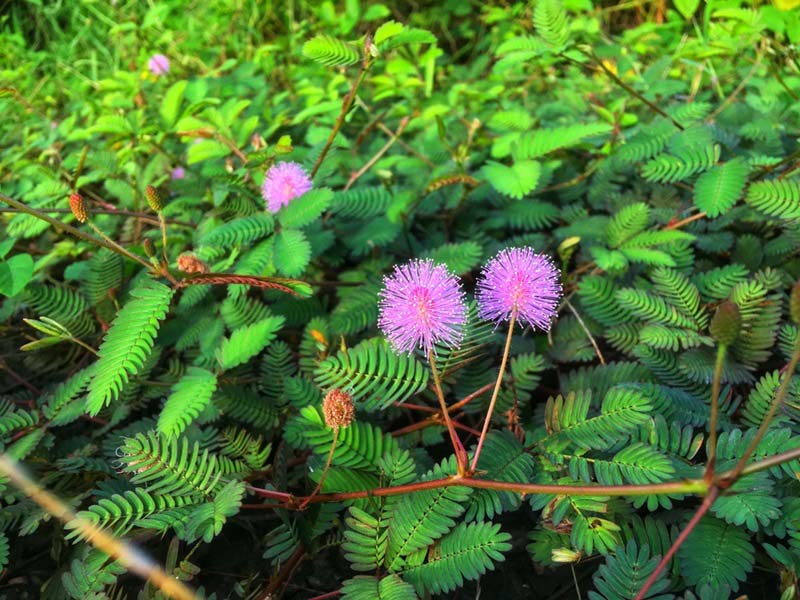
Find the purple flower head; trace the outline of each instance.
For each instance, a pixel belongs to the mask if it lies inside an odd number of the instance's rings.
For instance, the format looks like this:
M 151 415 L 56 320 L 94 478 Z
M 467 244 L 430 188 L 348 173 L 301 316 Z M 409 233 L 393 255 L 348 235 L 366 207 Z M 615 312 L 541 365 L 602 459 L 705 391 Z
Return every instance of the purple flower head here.
M 170 61 L 164 54 L 155 54 L 148 60 L 148 68 L 152 74 L 158 76 L 166 74 L 170 71 Z
M 520 324 L 536 327 L 542 330 L 549 330 L 551 323 L 557 312 L 557 304 L 561 296 L 562 290 L 559 271 L 548 256 L 535 253 L 532 248 L 507 248 L 501 251 L 485 265 L 477 284 L 476 297 L 481 318 L 499 323 L 510 319 L 513 313 Z
M 277 213 L 281 207 L 288 205 L 290 201 L 308 192 L 312 187 L 312 181 L 302 166 L 293 162 L 284 162 L 275 165 L 269 169 L 264 180 L 262 188 L 262 194 L 267 204 L 268 210 L 273 213 Z
M 182 167 L 178 166 L 173 169 L 171 173 L 171 177 L 173 180 L 177 180 L 182 179 L 185 177 L 185 169 Z
M 429 260 L 415 260 L 401 266 L 396 266 L 392 274 L 384 278 L 384 288 L 380 293 L 378 325 L 395 350 L 399 352 L 412 353 L 415 348 L 420 347 L 428 354 L 437 342 L 451 347 L 458 345 L 466 319 L 466 309 L 461 288 L 456 277 L 447 271 L 447 267 Z

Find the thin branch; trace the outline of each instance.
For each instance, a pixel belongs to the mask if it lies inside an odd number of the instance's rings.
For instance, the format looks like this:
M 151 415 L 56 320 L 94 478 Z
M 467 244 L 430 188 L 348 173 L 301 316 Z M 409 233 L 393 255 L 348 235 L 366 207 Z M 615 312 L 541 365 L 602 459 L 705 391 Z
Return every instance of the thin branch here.
M 595 339 L 592 335 L 585 323 L 577 311 L 568 299 L 566 301 L 566 305 L 576 318 L 579 324 L 588 338 L 593 347 L 598 358 L 603 365 L 607 364 Z
M 79 517 L 61 500 L 41 487 L 19 468 L 18 464 L 4 453 L 0 458 L 0 470 L 22 492 L 52 516 L 64 523 L 73 523 L 76 531 L 91 544 L 115 559 L 131 572 L 153 583 L 168 597 L 180 600 L 196 600 L 196 595 L 184 584 L 177 579 L 167 574 L 162 568 L 146 555 L 126 542 L 116 538 L 91 522 Z
M 473 458 L 470 470 L 474 473 L 476 469 L 489 427 L 490 427 L 492 414 L 497 400 L 505 371 L 510 350 L 516 318 L 516 309 L 511 314 L 506 340 L 501 360 L 501 364 L 485 418 L 484 423 Z
M 458 464 L 459 474 L 463 474 L 467 466 L 468 459 L 467 454 L 453 426 L 443 393 L 439 374 L 435 362 L 435 356 L 432 349 L 428 357 L 433 377 L 436 395 L 439 401 L 442 415 L 446 424 L 451 440 Z
M 785 373 L 781 385 L 772 402 L 756 434 L 732 471 L 729 479 L 735 482 L 744 469 L 747 462 L 755 451 L 766 433 L 770 425 L 788 390 L 789 385 L 796 369 L 797 365 L 800 360 L 800 335 L 795 341 L 795 346 Z
M 716 459 L 717 431 L 719 407 L 719 398 L 721 383 L 721 376 L 723 368 L 727 345 L 720 343 L 718 347 L 713 378 L 712 389 L 711 407 L 709 428 L 709 438 L 707 444 L 707 461 L 704 479 L 709 485 L 713 479 Z
M 601 70 L 613 80 L 618 85 L 629 94 L 642 102 L 646 105 L 653 111 L 661 116 L 670 120 L 676 128 L 682 131 L 685 129 L 684 126 L 659 107 L 658 105 L 644 97 L 644 96 L 622 80 L 619 76 L 606 66 L 606 64 L 601 60 L 594 53 L 584 53 L 593 60 L 597 66 L 594 70 Z
M 709 491 L 700 507 L 695 514 L 664 556 L 638 593 L 635 600 L 643 600 L 650 589 L 657 580 L 662 571 L 665 569 L 677 551 L 687 538 L 695 527 L 712 506 L 718 495 L 719 491 L 717 487 L 712 487 Z
M 342 109 L 326 142 L 311 171 L 312 180 L 317 173 L 332 145 L 334 140 L 344 123 L 345 118 L 352 105 L 358 89 L 362 83 L 372 63 L 368 54 L 364 59 L 360 70 L 355 80 L 348 93 L 343 100 Z
M 397 140 L 410 121 L 410 117 L 404 117 L 400 122 L 397 130 L 392 135 L 388 141 L 377 152 L 371 159 L 356 172 L 351 175 L 344 188 L 344 191 L 349 190 L 351 186 L 379 160 Z
M 154 271 L 152 265 L 147 261 L 141 257 L 116 244 L 83 232 L 72 226 L 64 223 L 45 214 L 36 209 L 34 209 L 19 201 L 0 193 L 0 200 L 23 212 L 47 222 L 57 228 L 67 232 L 78 238 L 113 251 L 139 263 L 150 271 Z

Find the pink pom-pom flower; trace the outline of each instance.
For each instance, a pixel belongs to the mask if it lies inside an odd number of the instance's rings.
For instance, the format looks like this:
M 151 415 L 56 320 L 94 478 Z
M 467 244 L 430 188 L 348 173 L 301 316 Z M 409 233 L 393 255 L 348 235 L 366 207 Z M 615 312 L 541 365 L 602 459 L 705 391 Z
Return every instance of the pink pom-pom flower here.
M 415 260 L 401 266 L 396 266 L 393 273 L 384 279 L 384 287 L 380 294 L 378 325 L 394 349 L 399 352 L 412 353 L 415 348 L 422 348 L 428 355 L 437 343 L 451 347 L 458 346 L 466 319 L 466 309 L 463 292 L 456 277 L 450 273 L 444 265 L 436 264 L 431 260 Z
M 294 199 L 311 190 L 313 184 L 310 177 L 302 166 L 293 162 L 283 162 L 270 168 L 266 175 L 262 187 L 262 194 L 270 212 L 277 213 L 282 207 L 287 205 Z
M 559 270 L 548 256 L 535 253 L 530 247 L 510 248 L 502 250 L 485 265 L 477 284 L 476 297 L 481 318 L 498 323 L 510 320 L 512 313 L 518 323 L 548 331 L 557 312 L 557 305 L 561 297 L 562 289 Z
M 153 75 L 160 76 L 170 72 L 170 61 L 164 54 L 155 54 L 148 60 L 148 68 Z

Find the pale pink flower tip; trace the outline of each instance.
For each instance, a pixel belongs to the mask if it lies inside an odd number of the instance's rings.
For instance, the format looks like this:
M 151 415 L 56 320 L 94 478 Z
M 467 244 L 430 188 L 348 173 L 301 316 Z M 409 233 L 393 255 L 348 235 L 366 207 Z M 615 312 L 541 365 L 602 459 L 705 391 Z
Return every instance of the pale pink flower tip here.
M 302 166 L 293 162 L 283 162 L 271 167 L 267 173 L 262 186 L 262 194 L 270 212 L 277 213 L 282 207 L 287 205 L 294 199 L 308 192 L 312 187 L 312 180 Z
M 185 169 L 182 167 L 178 166 L 172 170 L 171 177 L 174 180 L 179 180 L 184 178 L 185 176 Z
M 164 54 L 155 54 L 148 60 L 148 67 L 151 73 L 157 76 L 164 75 L 170 71 L 170 61 Z
M 416 260 L 401 266 L 396 266 L 393 273 L 384 279 L 384 288 L 380 293 L 378 325 L 394 349 L 399 352 L 412 353 L 415 348 L 421 348 L 428 354 L 437 343 L 451 348 L 458 345 L 466 319 L 466 309 L 461 288 L 455 276 L 450 273 L 444 265 L 436 264 L 431 260 Z
M 502 250 L 485 265 L 477 284 L 476 297 L 481 318 L 499 323 L 510 319 L 513 312 L 518 323 L 548 331 L 557 312 L 557 305 L 561 297 L 562 289 L 559 270 L 548 256 L 535 253 L 530 247 L 510 248 Z

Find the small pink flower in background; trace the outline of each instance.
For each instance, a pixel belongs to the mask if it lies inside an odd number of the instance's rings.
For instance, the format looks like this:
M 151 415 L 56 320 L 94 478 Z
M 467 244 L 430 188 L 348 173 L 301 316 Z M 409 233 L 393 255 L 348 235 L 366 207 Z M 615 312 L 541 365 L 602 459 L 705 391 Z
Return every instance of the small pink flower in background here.
M 476 296 L 479 307 L 479 315 L 484 319 L 498 323 L 510 320 L 512 313 L 520 324 L 535 327 L 545 331 L 550 329 L 551 322 L 557 313 L 557 305 L 562 293 L 559 271 L 548 256 L 535 253 L 532 248 L 509 248 L 502 250 L 486 264 L 477 283 Z
M 148 68 L 153 75 L 160 76 L 170 72 L 170 61 L 164 54 L 155 54 L 148 60 Z
M 463 297 L 463 292 L 456 277 L 450 273 L 444 265 L 436 264 L 431 260 L 415 260 L 402 266 L 396 266 L 393 273 L 384 279 L 384 287 L 380 295 L 378 324 L 395 351 L 410 353 L 418 347 L 429 353 L 437 343 L 451 347 L 458 346 L 466 319 L 466 308 Z
M 288 205 L 289 202 L 311 190 L 313 184 L 310 177 L 302 166 L 293 162 L 282 162 L 271 167 L 267 173 L 262 186 L 262 193 L 269 211 L 276 214 L 282 207 Z
M 182 179 L 185 177 L 185 171 L 183 167 L 177 166 L 179 167 L 174 168 L 171 173 L 171 177 L 173 180 L 177 180 Z

